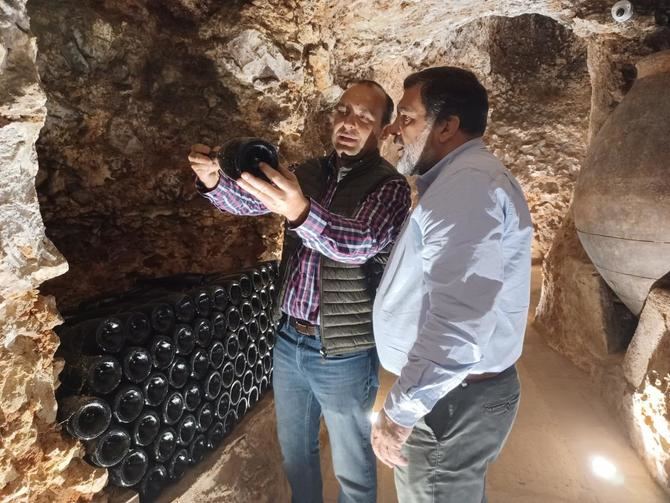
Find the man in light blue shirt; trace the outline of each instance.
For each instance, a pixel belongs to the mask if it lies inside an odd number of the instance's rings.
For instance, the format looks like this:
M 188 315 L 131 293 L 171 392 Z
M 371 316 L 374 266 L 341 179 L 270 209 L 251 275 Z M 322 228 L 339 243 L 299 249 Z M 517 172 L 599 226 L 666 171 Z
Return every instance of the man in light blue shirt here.
M 532 227 L 530 215 L 521 187 L 508 170 L 487 150 L 481 138 L 486 128 L 488 109 L 487 92 L 472 73 L 455 67 L 438 67 L 413 74 L 406 78 L 393 133 L 404 152 L 397 168 L 405 174 L 418 175 L 419 200 L 397 240 L 376 295 L 374 307 L 374 332 L 381 364 L 398 377 L 390 391 L 372 433 L 373 448 L 379 459 L 393 468 L 400 502 L 480 503 L 485 500 L 485 478 L 488 465 L 496 459 L 512 427 L 518 406 L 520 387 L 514 364 L 521 354 L 529 304 Z

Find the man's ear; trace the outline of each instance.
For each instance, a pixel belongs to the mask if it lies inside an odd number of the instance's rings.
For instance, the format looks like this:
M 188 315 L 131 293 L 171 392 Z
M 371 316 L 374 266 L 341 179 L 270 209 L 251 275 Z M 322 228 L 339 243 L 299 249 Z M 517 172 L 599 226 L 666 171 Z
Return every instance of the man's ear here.
M 460 120 L 458 116 L 450 116 L 445 120 L 441 121 L 435 124 L 434 128 L 438 139 L 440 143 L 445 143 L 449 141 L 458 132 L 460 125 Z

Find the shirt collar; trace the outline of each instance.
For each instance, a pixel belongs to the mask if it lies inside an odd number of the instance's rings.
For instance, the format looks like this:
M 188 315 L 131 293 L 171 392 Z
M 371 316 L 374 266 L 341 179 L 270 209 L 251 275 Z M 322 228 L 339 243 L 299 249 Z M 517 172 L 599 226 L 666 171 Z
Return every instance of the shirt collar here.
M 447 166 L 451 164 L 456 157 L 465 152 L 473 149 L 482 148 L 485 146 L 482 138 L 478 137 L 468 141 L 456 148 L 435 164 L 435 165 L 422 175 L 418 176 L 416 180 L 416 183 L 419 195 L 422 195 L 435 180 L 438 176 Z

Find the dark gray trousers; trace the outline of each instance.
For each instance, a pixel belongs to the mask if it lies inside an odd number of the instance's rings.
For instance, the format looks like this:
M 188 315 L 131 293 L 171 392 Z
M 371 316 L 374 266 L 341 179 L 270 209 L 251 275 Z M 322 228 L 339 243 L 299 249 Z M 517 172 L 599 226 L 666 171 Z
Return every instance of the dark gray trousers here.
M 440 400 L 429 414 L 418 422 L 402 450 L 408 460 L 410 465 L 394 469 L 399 503 L 486 503 L 485 482 L 488 467 L 498 456 L 512 427 L 518 407 L 520 387 L 516 369 L 512 367 L 492 379 L 469 384 L 461 384 Z

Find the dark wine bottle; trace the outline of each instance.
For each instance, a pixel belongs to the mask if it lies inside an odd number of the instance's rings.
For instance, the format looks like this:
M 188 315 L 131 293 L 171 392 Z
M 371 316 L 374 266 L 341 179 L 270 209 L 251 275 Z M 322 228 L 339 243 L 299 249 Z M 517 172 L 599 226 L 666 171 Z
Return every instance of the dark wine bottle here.
M 265 375 L 264 368 L 262 360 L 259 360 L 256 364 L 253 371 L 254 373 L 254 385 L 259 386 L 262 379 Z
M 177 443 L 182 446 L 189 445 L 193 440 L 196 435 L 197 431 L 197 424 L 196 420 L 194 416 L 189 414 L 182 417 L 177 426 Z
M 191 377 L 197 380 L 202 380 L 206 376 L 209 366 L 209 360 L 208 355 L 205 349 L 199 348 L 193 352 L 191 356 L 190 365 L 190 371 Z
M 233 382 L 233 383 L 229 391 L 230 399 L 231 401 L 231 405 L 236 405 L 239 401 L 242 396 L 242 385 L 241 381 L 237 380 Z
M 260 300 L 262 309 L 265 310 L 269 307 L 270 303 L 270 299 L 268 291 L 265 287 L 264 289 L 263 289 L 259 292 L 258 293 Z
M 121 423 L 129 423 L 138 418 L 144 407 L 144 395 L 139 387 L 132 385 L 127 385 L 119 388 L 112 401 L 112 409 L 114 418 Z
M 227 292 L 225 288 L 217 285 L 209 286 L 209 293 L 212 300 L 212 309 L 217 311 L 224 312 L 228 305 L 228 301 L 229 301 Z
M 226 322 L 226 313 L 214 311 L 210 319 L 211 326 L 212 330 L 212 335 L 213 339 L 217 340 L 221 340 L 225 337 L 227 325 Z
M 151 323 L 147 315 L 139 311 L 135 312 L 122 313 L 118 315 L 118 318 L 122 320 L 125 330 L 125 337 L 128 344 L 133 345 L 144 345 L 150 336 L 152 331 L 151 327 Z
M 245 397 L 241 397 L 239 401 L 236 406 L 236 414 L 238 418 L 238 420 L 241 420 L 245 415 L 248 409 L 248 403 Z
M 259 386 L 259 395 L 262 396 L 268 391 L 268 379 L 265 375 L 261 380 Z
M 269 352 L 269 348 L 268 346 L 267 339 L 263 336 L 259 338 L 257 348 L 258 346 L 258 353 L 260 357 L 262 357 Z
M 226 311 L 226 321 L 227 329 L 234 332 L 238 330 L 241 324 L 241 317 L 238 306 L 229 306 Z
M 172 427 L 164 427 L 159 432 L 156 438 L 149 448 L 152 458 L 159 463 L 163 463 L 172 457 L 177 447 L 177 433 Z
M 259 293 L 254 292 L 251 296 L 249 300 L 252 310 L 254 318 L 262 312 L 263 308 L 261 299 Z
M 172 338 L 175 348 L 176 354 L 183 355 L 190 355 L 194 350 L 196 343 L 195 335 L 192 326 L 185 324 L 177 324 L 174 329 Z
M 265 312 L 261 312 L 258 317 L 257 319 L 259 327 L 261 334 L 265 334 L 268 330 L 270 327 L 270 321 L 266 313 Z
M 66 353 L 95 355 L 102 352 L 109 353 L 116 353 L 122 348 L 125 343 L 125 336 L 123 322 L 116 316 L 109 316 L 107 317 L 83 321 L 71 327 L 63 326 L 57 330 L 61 339 L 62 350 Z
M 61 381 L 63 385 L 63 389 L 77 393 L 81 393 L 85 388 L 97 395 L 102 395 L 110 393 L 116 389 L 120 382 L 122 377 L 122 368 L 120 363 L 115 357 L 107 355 L 93 356 L 77 355 L 77 358 L 68 362 L 60 376 Z
M 110 428 L 97 438 L 86 442 L 86 451 L 92 464 L 101 467 L 107 468 L 116 465 L 125 457 L 129 450 L 131 441 L 129 434 L 125 430 L 118 428 Z
M 142 388 L 145 400 L 145 404 L 151 406 L 158 406 L 167 396 L 169 386 L 167 376 L 161 373 L 156 372 L 151 374 L 142 384 Z
M 221 341 L 215 341 L 210 345 L 209 350 L 209 359 L 210 367 L 214 369 L 219 369 L 223 366 L 226 356 L 226 349 Z
M 222 387 L 226 389 L 231 386 L 235 378 L 235 368 L 232 362 L 229 361 L 224 364 L 221 371 L 222 381 Z
M 246 357 L 244 353 L 240 353 L 236 358 L 234 363 L 235 371 L 235 376 L 239 378 L 242 377 L 246 369 Z
M 241 326 L 238 330 L 237 334 L 240 347 L 240 350 L 246 350 L 247 346 L 249 345 L 250 341 L 249 333 L 246 327 L 247 326 Z
M 179 391 L 171 391 L 168 395 L 161 408 L 162 422 L 168 425 L 173 425 L 177 423 L 183 414 L 185 406 L 183 397 Z
M 213 369 L 208 375 L 205 380 L 204 384 L 205 398 L 208 400 L 214 400 L 218 397 L 221 392 L 222 388 L 222 380 L 221 373 Z
M 247 346 L 246 353 L 247 367 L 251 369 L 255 367 L 259 357 L 258 349 L 256 345 L 252 343 Z
M 230 401 L 230 396 L 227 392 L 223 392 L 220 396 L 217 402 L 216 409 L 216 415 L 219 419 L 223 420 L 230 409 L 231 404 Z
M 167 371 L 168 381 L 170 386 L 177 389 L 181 389 L 187 383 L 190 373 L 190 369 L 189 365 L 185 359 L 181 357 L 177 357 Z
M 229 281 L 226 286 L 229 302 L 231 304 L 236 307 L 241 302 L 242 296 L 242 290 L 239 281 Z
M 255 342 L 259 339 L 261 331 L 260 332 L 260 327 L 258 322 L 256 319 L 252 319 L 246 327 L 249 334 L 250 339 Z
M 189 453 L 189 462 L 192 464 L 196 464 L 200 462 L 204 457 L 206 453 L 207 449 L 207 441 L 205 435 L 199 434 L 193 441 L 190 445 L 188 449 Z
M 231 433 L 234 427 L 237 422 L 236 410 L 233 408 L 228 412 L 223 420 L 224 426 L 224 435 L 228 436 L 227 435 Z
M 162 465 L 152 465 L 147 471 L 139 486 L 139 493 L 148 501 L 153 501 L 160 494 L 167 483 L 168 479 L 168 474 L 166 468 Z
M 271 326 L 265 334 L 265 338 L 267 342 L 268 346 L 268 351 L 272 351 L 275 345 L 276 341 L 276 332 L 274 328 L 272 327 Z
M 262 361 L 264 372 L 266 376 L 270 373 L 271 373 L 273 366 L 272 359 L 270 355 L 270 353 L 267 353 L 263 356 Z
M 175 481 L 181 479 L 185 473 L 189 465 L 188 459 L 189 461 L 188 453 L 187 449 L 182 448 L 177 450 L 170 460 L 167 465 L 167 469 L 170 480 Z
M 215 412 L 214 407 L 211 402 L 204 402 L 197 411 L 195 415 L 198 431 L 202 432 L 206 432 L 209 428 L 213 422 L 215 417 Z
M 145 410 L 140 415 L 133 423 L 131 426 L 131 434 L 134 444 L 140 446 L 144 447 L 153 443 L 160 430 L 161 424 L 159 414 L 152 410 Z
M 173 293 L 175 294 L 170 294 L 163 298 L 163 301 L 173 304 L 176 321 L 183 323 L 189 323 L 194 319 L 197 310 L 197 306 L 193 299 L 190 295 L 182 293 Z
M 167 369 L 172 363 L 175 357 L 176 352 L 174 343 L 168 338 L 164 336 L 158 336 L 153 339 L 149 350 L 154 367 L 161 369 Z
M 202 347 L 206 347 L 210 344 L 212 337 L 212 327 L 209 319 L 203 318 L 197 318 L 194 322 L 193 328 L 195 337 L 196 345 Z
M 265 285 L 263 283 L 263 279 L 261 274 L 259 270 L 255 269 L 250 272 L 250 277 L 252 284 L 253 291 L 256 292 L 260 291 Z
M 207 446 L 209 449 L 213 449 L 217 447 L 223 440 L 225 436 L 225 427 L 222 421 L 217 421 L 212 425 L 208 431 L 206 436 L 207 442 Z
M 195 302 L 195 314 L 199 317 L 206 318 L 210 316 L 212 309 L 212 299 L 208 290 L 204 289 L 199 289 L 191 293 Z
M 243 392 L 245 395 L 249 393 L 254 384 L 254 372 L 251 370 L 247 370 L 244 374 L 242 378 L 242 386 Z
M 266 265 L 262 265 L 261 267 L 260 265 L 259 271 L 261 276 L 262 284 L 264 288 L 268 286 L 272 281 L 272 275 L 270 271 Z
M 135 448 L 130 450 L 120 463 L 109 470 L 109 477 L 112 484 L 119 487 L 130 487 L 139 483 L 145 475 L 149 465 L 149 457 L 143 449 Z
M 239 353 L 240 348 L 239 339 L 235 333 L 229 332 L 225 340 L 226 353 L 226 357 L 230 360 L 234 360 Z
M 200 405 L 203 399 L 203 395 L 202 391 L 201 386 L 198 381 L 192 380 L 186 384 L 186 386 L 183 391 L 185 405 L 185 409 L 190 412 L 194 412 Z
M 269 305 L 271 307 L 277 304 L 278 300 L 279 291 L 277 287 L 273 284 L 272 284 L 268 286 L 269 302 L 270 300 Z
M 150 353 L 146 349 L 139 347 L 129 347 L 124 351 L 122 359 L 123 374 L 130 382 L 139 383 L 147 379 L 151 372 L 152 368 L 152 362 Z
M 252 282 L 250 277 L 245 274 L 241 274 L 238 279 L 240 288 L 240 292 L 242 299 L 246 299 L 250 297 L 254 290 Z
M 175 323 L 175 313 L 173 307 L 169 304 L 161 301 L 160 303 L 150 304 L 140 307 L 140 310 L 149 316 L 153 330 L 160 334 L 165 334 L 169 333 Z
M 60 422 L 64 422 L 66 429 L 71 436 L 81 440 L 91 440 L 100 436 L 109 426 L 111 421 L 112 415 L 110 407 L 106 402 L 96 397 L 78 395 L 65 397 L 60 401 L 58 411 L 58 417 Z
M 240 305 L 240 312 L 242 323 L 246 325 L 253 319 L 254 315 L 253 309 L 250 300 L 243 300 Z
M 259 397 L 259 391 L 258 389 L 255 385 L 250 391 L 247 396 L 248 408 L 251 409 L 255 406 L 258 401 Z

